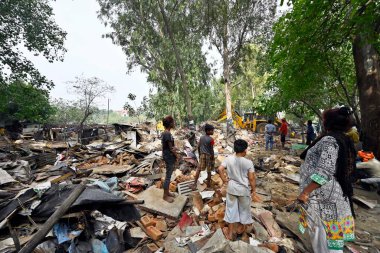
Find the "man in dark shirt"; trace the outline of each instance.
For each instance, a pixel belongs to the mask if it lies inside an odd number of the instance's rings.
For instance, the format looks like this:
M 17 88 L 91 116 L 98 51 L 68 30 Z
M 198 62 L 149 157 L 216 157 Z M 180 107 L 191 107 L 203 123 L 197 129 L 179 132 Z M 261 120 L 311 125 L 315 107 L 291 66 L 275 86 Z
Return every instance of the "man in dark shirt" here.
M 314 133 L 314 128 L 312 124 L 312 121 L 310 120 L 308 120 L 307 127 L 307 137 L 306 135 L 307 139 L 306 144 L 309 145 L 313 142 L 316 136 L 315 131 Z
M 175 163 L 178 159 L 175 146 L 174 145 L 174 139 L 171 133 L 170 134 L 170 130 L 174 128 L 174 120 L 172 116 L 168 116 L 163 119 L 163 124 L 165 128 L 165 130 L 162 134 L 162 148 L 163 158 L 165 162 L 166 166 L 166 173 L 165 180 L 163 186 L 164 191 L 163 198 L 167 202 L 171 203 L 175 200 L 172 198 L 176 196 L 170 192 L 169 189 L 170 181 L 172 174 L 174 170 Z
M 198 146 L 198 150 L 200 158 L 199 165 L 196 172 L 194 185 L 191 187 L 194 191 L 197 187 L 197 183 L 200 173 L 201 170 L 206 170 L 207 168 L 207 187 L 211 187 L 211 170 L 214 169 L 215 165 L 214 151 L 213 148 L 215 143 L 212 137 L 210 136 L 214 134 L 214 128 L 211 124 L 206 124 L 205 127 L 205 132 L 206 134 L 201 137 Z

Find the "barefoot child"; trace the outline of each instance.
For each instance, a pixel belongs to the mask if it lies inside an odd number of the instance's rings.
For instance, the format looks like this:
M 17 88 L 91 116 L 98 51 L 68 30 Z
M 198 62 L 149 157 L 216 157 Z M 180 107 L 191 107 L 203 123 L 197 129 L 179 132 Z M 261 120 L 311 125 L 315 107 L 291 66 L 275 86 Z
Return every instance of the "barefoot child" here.
M 238 223 L 244 224 L 244 233 L 242 239 L 245 241 L 249 240 L 246 231 L 248 225 L 253 223 L 251 211 L 251 198 L 253 199 L 257 198 L 256 194 L 255 173 L 253 162 L 245 158 L 247 153 L 248 143 L 241 139 L 239 139 L 234 142 L 234 148 L 235 154 L 226 158 L 218 169 L 220 175 L 224 183 L 228 182 L 226 200 L 226 208 L 224 220 L 228 223 L 228 235 L 229 239 L 234 240 L 236 239 L 236 230 Z M 225 174 L 225 169 L 227 171 L 228 179 Z
M 162 134 L 162 146 L 163 160 L 165 161 L 166 167 L 166 171 L 165 180 L 163 186 L 164 191 L 163 198 L 167 202 L 171 203 L 175 200 L 172 198 L 176 195 L 170 193 L 169 189 L 170 181 L 174 168 L 175 164 L 178 159 L 175 146 L 174 145 L 174 139 L 170 131 L 175 126 L 173 117 L 172 116 L 168 116 L 163 119 L 163 126 L 165 127 L 165 131 Z
M 197 186 L 197 183 L 200 173 L 201 170 L 207 170 L 207 187 L 211 187 L 211 170 L 214 169 L 215 165 L 214 151 L 213 148 L 215 142 L 211 136 L 214 134 L 214 128 L 211 124 L 206 124 L 205 127 L 205 135 L 203 135 L 200 139 L 198 146 L 198 150 L 200 158 L 199 157 L 200 160 L 199 165 L 196 172 L 194 184 L 192 187 L 193 190 L 195 190 Z

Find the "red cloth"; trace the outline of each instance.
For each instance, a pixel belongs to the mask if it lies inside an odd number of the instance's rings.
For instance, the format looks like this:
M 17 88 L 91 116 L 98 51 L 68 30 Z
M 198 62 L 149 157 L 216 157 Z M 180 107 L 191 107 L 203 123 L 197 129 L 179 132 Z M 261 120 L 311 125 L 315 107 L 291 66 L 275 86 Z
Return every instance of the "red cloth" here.
M 213 146 L 215 145 L 215 142 L 213 138 L 210 143 L 212 147 Z
M 279 130 L 281 134 L 286 135 L 287 135 L 288 131 L 288 124 L 284 122 L 283 122 Z

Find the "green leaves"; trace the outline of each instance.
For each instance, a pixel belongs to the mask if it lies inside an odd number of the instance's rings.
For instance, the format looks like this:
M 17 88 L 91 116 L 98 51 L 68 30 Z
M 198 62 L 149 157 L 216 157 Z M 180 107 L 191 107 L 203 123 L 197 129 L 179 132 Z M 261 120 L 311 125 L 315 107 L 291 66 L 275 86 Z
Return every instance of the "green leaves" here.
M 380 21 L 378 13 L 371 12 L 367 17 L 372 17 L 371 21 L 359 15 L 358 7 L 370 3 L 366 1 L 317 1 L 293 0 L 293 9 L 285 15 L 281 17 L 274 27 L 275 34 L 269 52 L 270 60 L 273 70 L 266 87 L 274 92 L 268 98 L 264 99 L 265 103 L 273 102 L 281 110 L 290 110 L 288 104 L 295 104 L 299 106 L 305 106 L 308 110 L 317 114 L 322 109 L 344 104 L 350 106 L 356 111 L 358 107 L 355 71 L 352 53 L 352 39 L 358 31 L 356 19 L 367 20 L 366 26 L 370 26 L 374 19 Z M 373 8 L 373 4 L 369 4 Z
M 128 70 L 138 67 L 148 74 L 148 82 L 152 83 L 157 89 L 160 95 L 164 92 L 174 96 L 179 95 L 182 103 L 189 104 L 182 97 L 186 98 L 186 94 L 185 85 L 183 81 L 185 79 L 188 84 L 187 90 L 200 89 L 208 83 L 210 70 L 206 62 L 206 58 L 202 50 L 202 34 L 198 29 L 199 25 L 194 12 L 196 3 L 195 1 L 164 1 L 163 8 L 168 22 L 164 22 L 163 16 L 157 1 L 142 0 L 134 1 L 122 1 L 98 0 L 101 7 L 99 15 L 102 20 L 111 26 L 113 31 L 106 36 L 111 37 L 114 43 L 121 46 L 127 58 Z M 169 111 L 165 109 L 171 106 L 160 102 L 155 105 L 163 107 L 160 114 Z M 169 26 L 170 26 L 177 50 L 174 50 L 173 41 L 169 39 Z M 190 114 L 181 110 L 183 106 L 179 106 L 178 113 Z M 176 59 L 175 52 L 179 52 L 180 62 Z M 191 98 L 193 101 L 194 97 L 191 93 Z M 165 102 L 171 103 L 170 99 Z M 181 77 L 180 73 L 185 73 Z
M 17 81 L 10 84 L 4 84 L 0 86 L 0 113 L 1 117 L 4 121 L 19 120 L 27 120 L 41 123 L 45 122 L 50 115 L 54 113 L 54 109 L 50 106 L 49 101 L 48 92 L 45 90 L 39 89 L 29 84 L 24 83 L 20 81 Z
M 23 53 L 17 47 L 23 46 L 35 55 L 43 55 L 49 62 L 63 60 L 63 54 L 66 50 L 63 46 L 66 34 L 63 30 L 59 28 L 52 17 L 53 15 L 51 6 L 44 0 L 3 0 L 0 5 L 0 53 L 1 57 L 0 66 L 0 84 L 8 83 L 19 79 L 29 83 L 36 87 L 45 87 L 49 89 L 54 85 L 44 76 L 40 74 L 31 61 L 25 57 Z

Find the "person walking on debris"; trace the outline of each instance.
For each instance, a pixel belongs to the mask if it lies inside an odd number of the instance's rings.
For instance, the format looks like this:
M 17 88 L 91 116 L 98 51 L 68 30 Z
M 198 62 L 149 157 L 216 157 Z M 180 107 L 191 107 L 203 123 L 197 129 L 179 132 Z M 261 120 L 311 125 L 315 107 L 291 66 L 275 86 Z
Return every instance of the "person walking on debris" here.
M 268 146 L 271 151 L 274 149 L 273 148 L 273 136 L 276 131 L 276 127 L 272 124 L 272 120 L 268 120 L 268 124 L 266 124 L 265 129 L 265 140 L 266 144 L 265 149 L 268 150 Z
M 197 186 L 197 183 L 200 173 L 201 170 L 207 170 L 207 187 L 211 187 L 211 172 L 215 167 L 214 146 L 215 142 L 213 138 L 211 137 L 214 133 L 214 126 L 210 125 L 211 124 L 206 124 L 204 128 L 205 132 L 205 136 L 204 134 L 200 139 L 198 146 L 198 151 L 200 159 L 199 165 L 196 172 L 194 184 L 191 188 L 195 190 Z
M 166 173 L 165 180 L 163 186 L 164 192 L 163 199 L 171 204 L 174 200 L 175 195 L 169 191 L 170 180 L 173 172 L 175 164 L 178 159 L 177 151 L 174 145 L 174 139 L 170 131 L 170 130 L 174 128 L 175 126 L 174 120 L 172 116 L 168 116 L 163 119 L 163 125 L 165 130 L 162 134 L 162 148 L 163 158 L 165 162 L 166 166 Z
M 286 136 L 288 133 L 288 125 L 285 118 L 284 118 L 280 121 L 282 121 L 282 124 L 279 130 L 280 132 L 282 148 L 283 150 L 285 147 Z
M 302 233 L 308 230 L 314 252 L 322 253 L 331 252 L 343 252 L 344 242 L 355 240 L 354 229 L 354 212 L 352 203 L 353 189 L 351 182 L 352 173 L 355 169 L 355 160 L 356 154 L 352 140 L 345 134 L 353 125 L 352 114 L 351 110 L 345 106 L 341 108 L 326 110 L 323 114 L 323 123 L 326 133 L 321 136 L 301 154 L 301 158 L 305 160 L 300 169 L 300 187 L 301 193 L 297 199 L 300 204 L 300 223 L 299 228 Z
M 234 142 L 234 148 L 235 154 L 226 158 L 218 169 L 220 175 L 224 183 L 227 183 L 226 208 L 224 220 L 228 223 L 228 236 L 230 240 L 235 240 L 237 233 L 237 227 L 238 223 L 244 224 L 244 231 L 242 240 L 247 241 L 249 240 L 246 230 L 248 225 L 253 223 L 251 211 L 251 199 L 257 199 L 256 190 L 256 183 L 255 172 L 253 162 L 245 158 L 247 152 L 248 144 L 245 140 L 239 139 Z M 228 179 L 226 176 L 225 170 L 227 170 Z
M 306 145 L 310 145 L 315 139 L 316 135 L 315 134 L 314 128 L 312 124 L 312 121 L 310 120 L 308 120 L 307 125 L 307 130 L 306 135 L 307 133 L 307 138 Z

